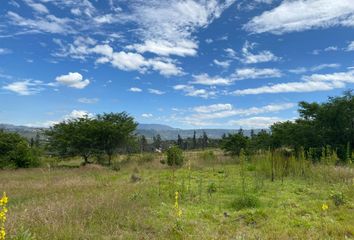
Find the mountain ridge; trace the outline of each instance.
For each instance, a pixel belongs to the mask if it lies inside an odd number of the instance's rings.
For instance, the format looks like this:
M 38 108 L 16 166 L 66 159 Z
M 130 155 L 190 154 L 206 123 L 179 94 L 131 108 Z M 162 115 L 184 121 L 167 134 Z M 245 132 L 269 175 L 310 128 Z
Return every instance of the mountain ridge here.
M 225 134 L 230 134 L 237 133 L 240 129 L 184 129 L 174 128 L 170 126 L 162 124 L 138 124 L 136 134 L 140 135 L 144 135 L 147 139 L 151 139 L 155 136 L 159 134 L 163 140 L 176 140 L 179 134 L 183 138 L 193 137 L 195 131 L 198 138 L 205 132 L 209 138 L 213 138 L 217 139 L 221 138 Z M 46 128 L 37 127 L 19 126 L 11 124 L 0 124 L 0 129 L 4 129 L 5 131 L 14 132 L 18 133 L 28 139 L 35 137 L 37 133 L 42 133 Z M 246 136 L 251 136 L 251 130 L 242 130 Z M 263 129 L 253 129 L 255 135 Z

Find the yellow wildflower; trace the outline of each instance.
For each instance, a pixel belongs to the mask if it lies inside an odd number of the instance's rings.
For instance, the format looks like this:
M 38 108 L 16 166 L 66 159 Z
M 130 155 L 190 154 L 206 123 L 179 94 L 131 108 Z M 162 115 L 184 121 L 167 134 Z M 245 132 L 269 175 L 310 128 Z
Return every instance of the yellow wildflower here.
M 5 230 L 6 214 L 8 211 L 7 207 L 6 209 L 6 204 L 8 203 L 8 199 L 5 192 L 4 191 L 3 196 L 0 200 L 0 240 L 5 240 L 6 232 Z
M 178 218 L 181 217 L 182 213 L 182 211 L 179 207 L 179 203 L 178 202 L 179 194 L 177 190 L 175 193 L 175 204 L 174 206 L 176 215 Z
M 322 206 L 322 210 L 324 211 L 328 210 L 329 207 L 325 202 Z

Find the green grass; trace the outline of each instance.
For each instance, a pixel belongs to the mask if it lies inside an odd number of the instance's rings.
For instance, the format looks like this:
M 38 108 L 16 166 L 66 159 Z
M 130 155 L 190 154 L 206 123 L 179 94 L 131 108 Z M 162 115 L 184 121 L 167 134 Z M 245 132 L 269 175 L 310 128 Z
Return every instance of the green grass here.
M 70 168 L 50 168 L 0 171 L 0 191 L 6 191 L 10 199 L 8 217 L 6 228 L 10 239 L 25 232 L 39 239 L 354 239 L 354 200 L 353 169 L 345 168 L 337 168 L 323 169 L 319 167 L 312 167 L 313 177 L 305 179 L 301 178 L 285 178 L 283 184 L 280 180 L 272 182 L 268 179 L 255 178 L 254 166 L 246 171 L 246 192 L 258 203 L 235 208 L 235 201 L 243 197 L 239 166 L 218 154 L 215 163 L 203 163 L 196 153 L 189 153 L 186 158 L 191 160 L 192 168 L 190 172 L 187 166 L 177 170 L 173 179 L 171 169 L 164 165 L 160 164 L 161 156 L 150 162 L 136 162 L 133 157 L 131 162 L 122 165 L 120 172 L 94 165 L 74 168 L 74 162 L 70 162 Z M 174 192 L 179 190 L 180 196 L 179 203 L 183 212 L 181 219 L 177 221 L 174 210 Z M 333 193 L 339 193 L 345 197 L 345 203 L 338 206 L 333 201 Z M 134 173 L 141 177 L 140 181 L 132 182 L 130 177 Z M 330 208 L 324 212 L 321 207 L 325 202 Z M 214 184 L 213 193 L 209 193 L 210 184 Z M 323 180 L 330 177 L 332 181 Z

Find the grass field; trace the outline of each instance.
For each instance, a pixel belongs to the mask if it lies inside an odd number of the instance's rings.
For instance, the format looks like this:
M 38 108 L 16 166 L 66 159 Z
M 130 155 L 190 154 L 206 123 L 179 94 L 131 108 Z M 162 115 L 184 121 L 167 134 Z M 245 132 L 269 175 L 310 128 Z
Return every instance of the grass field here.
M 87 165 L 83 167 L 76 167 L 79 162 L 75 160 L 60 167 L 0 171 L 0 190 L 7 193 L 9 200 L 6 229 L 9 239 L 37 239 L 354 239 L 354 168 L 334 167 L 312 167 L 311 176 L 306 178 L 290 177 L 272 182 L 267 178 L 259 177 L 251 164 L 246 165 L 245 188 L 248 196 L 255 200 L 254 207 L 244 206 L 236 201 L 242 196 L 242 179 L 240 175 L 240 165 L 217 152 L 215 160 L 205 162 L 199 157 L 199 153 L 186 153 L 187 164 L 173 173 L 172 169 L 160 163 L 162 156 L 157 155 L 145 161 L 138 161 L 133 158 L 120 165 L 119 172 L 97 165 Z M 183 214 L 178 217 L 174 208 L 176 190 L 180 194 L 178 202 Z M 336 206 L 333 195 L 343 195 L 345 200 Z M 322 209 L 323 203 L 329 206 L 327 211 Z

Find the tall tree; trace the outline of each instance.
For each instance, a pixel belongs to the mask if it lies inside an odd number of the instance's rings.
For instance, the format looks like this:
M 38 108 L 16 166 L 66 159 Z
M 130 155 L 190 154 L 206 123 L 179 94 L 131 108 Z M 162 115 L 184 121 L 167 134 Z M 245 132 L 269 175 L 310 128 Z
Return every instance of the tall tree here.
M 162 145 L 162 140 L 160 134 L 157 134 L 157 135 L 153 137 L 153 145 L 155 149 L 161 149 Z
M 197 148 L 197 142 L 196 135 L 196 131 L 194 130 L 192 142 L 192 148 L 195 149 Z
M 98 139 L 98 147 L 104 151 L 108 156 L 109 165 L 111 164 L 111 160 L 113 155 L 117 149 L 126 146 L 128 142 L 129 142 L 134 138 L 133 134 L 138 124 L 134 122 L 134 118 L 130 116 L 125 112 L 120 113 L 105 113 L 102 115 L 97 115 L 97 122 L 99 130 Z
M 185 148 L 184 147 L 183 144 L 183 140 L 181 136 L 179 135 L 181 134 L 178 134 L 177 141 L 177 146 L 181 149 Z

